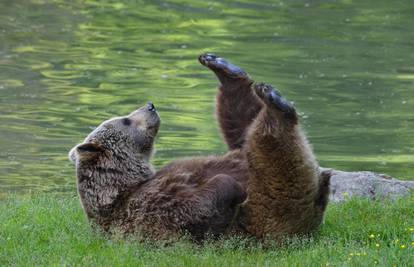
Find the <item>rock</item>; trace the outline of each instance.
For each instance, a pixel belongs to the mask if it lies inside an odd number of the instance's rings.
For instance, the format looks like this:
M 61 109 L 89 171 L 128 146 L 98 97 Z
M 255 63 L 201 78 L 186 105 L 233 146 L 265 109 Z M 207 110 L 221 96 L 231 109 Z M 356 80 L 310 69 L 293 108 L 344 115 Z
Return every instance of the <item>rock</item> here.
M 355 172 L 348 172 L 333 170 L 332 169 L 330 201 L 335 202 L 343 201 L 355 196 L 359 197 L 368 198 L 374 200 L 381 199 L 386 197 L 392 199 L 409 194 L 414 188 L 414 181 L 402 181 L 383 174 L 379 174 L 367 171 Z

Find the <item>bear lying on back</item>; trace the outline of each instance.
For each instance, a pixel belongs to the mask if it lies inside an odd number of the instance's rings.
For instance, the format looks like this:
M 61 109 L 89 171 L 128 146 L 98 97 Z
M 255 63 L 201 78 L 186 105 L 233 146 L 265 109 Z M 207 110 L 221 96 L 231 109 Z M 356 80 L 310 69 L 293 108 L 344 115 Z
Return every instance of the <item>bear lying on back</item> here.
M 269 85 L 255 84 L 244 71 L 222 59 L 210 54 L 200 56 L 200 62 L 215 72 L 221 83 L 217 100 L 218 119 L 230 151 L 226 155 L 184 159 L 175 161 L 156 172 L 149 162 L 154 146 L 154 140 L 160 125 L 159 115 L 152 103 L 135 111 L 127 116 L 114 118 L 101 124 L 83 142 L 71 150 L 70 157 L 76 164 L 78 189 L 83 207 L 89 219 L 106 231 L 121 233 L 134 233 L 144 237 L 158 240 L 176 238 L 188 233 L 196 240 L 202 240 L 207 233 L 217 235 L 233 232 L 261 237 L 266 235 L 279 236 L 308 233 L 318 228 L 322 221 L 329 194 L 329 173 L 319 173 L 315 158 L 298 124 L 298 118 L 294 107 Z

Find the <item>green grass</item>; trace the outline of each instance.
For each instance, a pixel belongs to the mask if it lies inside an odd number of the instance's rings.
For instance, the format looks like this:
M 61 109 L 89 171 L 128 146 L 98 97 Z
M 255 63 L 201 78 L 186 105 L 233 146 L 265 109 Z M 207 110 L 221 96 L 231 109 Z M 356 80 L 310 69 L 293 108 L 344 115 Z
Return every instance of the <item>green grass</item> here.
M 296 239 L 281 247 L 262 248 L 258 245 L 247 244 L 245 240 L 230 239 L 207 243 L 202 246 L 196 246 L 184 241 L 167 247 L 159 247 L 148 244 L 142 244 L 129 240 L 111 240 L 98 233 L 92 231 L 82 211 L 77 197 L 49 195 L 11 196 L 0 202 L 0 266 L 67 266 L 221 266 L 374 266 L 414 266 L 414 193 L 410 196 L 394 201 L 383 202 L 353 199 L 341 204 L 331 204 L 328 209 L 325 223 L 319 233 L 312 238 Z

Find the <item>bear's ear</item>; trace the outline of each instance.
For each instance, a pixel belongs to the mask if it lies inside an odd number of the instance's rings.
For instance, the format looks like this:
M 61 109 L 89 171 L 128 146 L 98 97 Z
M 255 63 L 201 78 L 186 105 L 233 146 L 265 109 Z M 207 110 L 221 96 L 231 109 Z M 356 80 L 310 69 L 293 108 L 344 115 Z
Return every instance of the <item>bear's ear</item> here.
M 86 142 L 88 143 L 83 143 L 76 146 L 69 152 L 69 158 L 72 162 L 76 162 L 76 159 L 89 159 L 93 158 L 97 156 L 102 152 L 104 151 L 104 148 L 99 144 L 92 142 Z
M 102 146 L 96 143 L 92 142 L 87 142 L 89 143 L 83 143 L 78 145 L 76 148 L 79 153 L 96 153 L 101 152 L 104 150 Z

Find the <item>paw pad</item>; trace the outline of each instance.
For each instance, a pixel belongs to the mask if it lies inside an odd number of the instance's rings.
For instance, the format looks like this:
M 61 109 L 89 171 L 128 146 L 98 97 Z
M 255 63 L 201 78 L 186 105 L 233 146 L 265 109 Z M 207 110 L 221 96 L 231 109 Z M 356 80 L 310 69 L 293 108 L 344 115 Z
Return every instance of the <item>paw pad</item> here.
M 240 67 L 236 66 L 229 62 L 225 59 L 210 53 L 205 53 L 207 54 L 200 55 L 199 58 L 199 62 L 203 65 L 209 68 L 215 72 L 218 73 L 224 77 L 236 79 L 239 78 L 244 79 L 248 78 L 248 77 L 247 73 L 243 71 Z
M 267 101 L 273 102 L 277 97 L 281 97 L 281 95 L 279 91 L 269 84 L 261 83 L 256 85 L 255 86 L 254 88 L 257 95 L 264 100 L 269 100 Z

